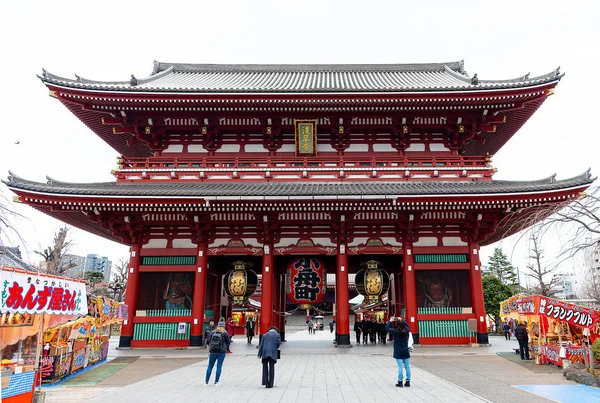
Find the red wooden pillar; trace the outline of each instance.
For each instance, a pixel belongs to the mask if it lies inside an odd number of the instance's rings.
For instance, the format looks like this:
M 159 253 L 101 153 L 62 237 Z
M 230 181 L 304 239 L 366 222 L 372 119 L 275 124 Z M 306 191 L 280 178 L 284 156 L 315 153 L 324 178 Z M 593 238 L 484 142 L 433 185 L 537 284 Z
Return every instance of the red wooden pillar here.
M 273 299 L 273 284 L 274 276 L 273 271 L 274 269 L 273 264 L 274 260 L 269 246 L 265 244 L 263 257 L 262 278 L 261 301 L 260 337 L 267 332 L 272 325 Z
M 287 308 L 286 303 L 286 291 L 285 286 L 286 274 L 281 274 L 278 276 L 280 283 L 280 292 L 278 296 L 280 303 L 280 312 L 285 313 Z M 286 315 L 280 315 L 279 318 L 279 326 L 278 326 L 281 339 L 282 342 L 286 341 L 285 336 Z
M 212 290 L 211 299 L 211 307 L 213 311 L 213 316 L 215 320 L 215 324 L 218 324 L 220 317 L 220 286 L 219 281 L 220 275 L 216 274 L 211 276 L 211 292 Z
M 203 346 L 203 329 L 205 305 L 207 277 L 207 243 L 199 241 L 197 248 L 197 269 L 194 280 L 192 307 L 192 321 L 190 337 L 190 346 Z
M 393 282 L 394 290 L 394 316 L 401 316 L 402 304 L 403 296 L 401 278 L 402 274 L 400 268 L 394 275 L 394 284 Z
M 280 293 L 281 292 L 280 275 L 278 274 L 274 274 L 273 291 L 273 302 L 274 308 L 272 314 L 272 325 L 279 327 L 280 323 L 279 322 L 280 315 L 278 313 L 282 311 L 280 306 L 281 302 Z
M 336 307 L 337 311 L 336 320 L 336 333 L 337 347 L 352 347 L 350 340 L 349 313 L 349 290 L 348 267 L 348 257 L 346 253 L 346 245 L 340 244 L 338 249 L 336 279 Z
M 414 343 L 419 344 L 419 333 L 417 317 L 416 285 L 414 266 L 414 259 L 412 242 L 405 241 L 403 244 L 403 271 L 405 320 L 409 323 L 413 337 Z
M 477 242 L 469 241 L 469 248 L 470 276 L 471 295 L 473 311 L 477 320 L 477 342 L 481 344 L 489 344 L 486 316 L 483 293 L 481 267 L 479 253 L 479 246 Z
M 130 251 L 130 258 L 128 276 L 126 290 L 125 303 L 128 307 L 129 318 L 123 321 L 119 343 L 119 347 L 126 348 L 130 348 L 133 337 L 134 324 L 133 319 L 136 313 L 139 281 L 139 269 L 141 258 L 141 249 L 142 245 L 141 240 L 131 246 Z

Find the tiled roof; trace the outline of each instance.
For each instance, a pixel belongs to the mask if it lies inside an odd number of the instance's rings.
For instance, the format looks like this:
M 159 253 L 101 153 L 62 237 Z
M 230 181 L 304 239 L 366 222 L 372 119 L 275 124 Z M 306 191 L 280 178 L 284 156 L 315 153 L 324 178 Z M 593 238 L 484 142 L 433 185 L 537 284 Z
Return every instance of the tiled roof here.
M 336 182 L 332 183 L 316 182 L 158 182 L 125 182 L 86 183 L 86 184 L 62 182 L 49 178 L 47 184 L 27 180 L 10 173 L 7 181 L 2 182 L 15 190 L 65 195 L 112 196 L 133 197 L 162 197 L 175 198 L 179 197 L 216 198 L 246 198 L 253 197 L 282 198 L 341 197 L 354 196 L 358 198 L 366 196 L 402 196 L 490 194 L 539 192 L 573 188 L 591 184 L 594 179 L 589 170 L 582 174 L 565 180 L 556 180 L 554 175 L 545 179 L 534 181 L 507 181 L 503 180 L 485 181 L 431 181 L 379 182 L 375 181 L 365 182 Z
M 365 92 L 466 91 L 530 87 L 559 80 L 562 76 L 558 69 L 550 73 L 529 79 L 529 74 L 509 80 L 479 80 L 476 74 L 472 77 L 465 72 L 463 62 L 459 62 L 420 64 L 350 64 L 308 65 L 188 64 L 155 62 L 153 71 L 149 77 L 137 79 L 133 76 L 127 81 L 100 81 L 86 79 L 76 75 L 76 79 L 64 78 L 50 73 L 44 70 L 40 79 L 47 83 L 66 87 L 105 91 L 219 93 L 316 93 Z
M 25 269 L 31 271 L 36 271 L 38 270 L 23 260 L 20 254 L 18 247 L 8 247 L 0 246 L 0 266 L 8 266 L 16 268 L 20 268 Z

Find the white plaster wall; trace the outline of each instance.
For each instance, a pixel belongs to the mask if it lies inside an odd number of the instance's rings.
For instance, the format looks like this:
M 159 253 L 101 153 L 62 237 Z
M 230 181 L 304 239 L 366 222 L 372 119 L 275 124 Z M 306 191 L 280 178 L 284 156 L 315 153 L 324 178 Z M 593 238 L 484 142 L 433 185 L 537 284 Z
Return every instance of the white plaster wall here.
M 245 147 L 245 151 L 250 153 L 259 152 L 268 152 L 268 151 L 263 145 L 259 144 L 247 144 Z
M 423 143 L 414 143 L 404 150 L 407 152 L 421 152 L 425 151 L 425 144 Z
M 167 239 L 150 239 L 148 243 L 142 246 L 143 249 L 164 248 L 168 247 L 167 246 Z
M 352 144 L 344 151 L 347 152 L 366 152 L 370 149 L 368 149 L 368 144 Z
M 438 241 L 436 237 L 421 237 L 418 242 L 414 243 L 413 246 L 438 246 Z
M 240 150 L 240 145 L 238 144 L 225 144 L 219 149 L 215 151 L 215 153 L 230 152 L 239 152 Z
M 373 146 L 373 150 L 376 152 L 397 152 L 397 150 L 390 144 L 374 144 Z
M 445 246 L 465 246 L 468 244 L 467 243 L 461 240 L 460 237 L 443 237 L 442 240 L 442 244 Z
M 326 143 L 322 144 L 318 144 L 317 146 L 317 149 L 318 153 L 323 152 L 337 152 L 330 144 Z
M 443 151 L 451 151 L 443 144 L 433 143 L 435 144 L 430 144 L 430 151 L 434 152 Z
M 174 249 L 181 248 L 194 248 L 197 246 L 189 239 L 174 239 L 173 242 L 173 247 Z
M 193 145 L 188 145 L 188 152 L 191 153 L 200 153 L 207 152 L 207 151 L 202 145 L 198 144 L 191 144 Z
M 170 144 L 168 148 L 162 151 L 162 153 L 181 153 L 183 150 L 183 145 L 179 144 Z

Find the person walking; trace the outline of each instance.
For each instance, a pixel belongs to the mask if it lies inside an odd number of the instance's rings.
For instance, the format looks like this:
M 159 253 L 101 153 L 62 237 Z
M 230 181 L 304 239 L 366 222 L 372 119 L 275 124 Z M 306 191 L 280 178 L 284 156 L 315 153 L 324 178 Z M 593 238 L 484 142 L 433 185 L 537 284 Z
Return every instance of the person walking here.
M 263 368 L 262 375 L 262 384 L 267 388 L 273 388 L 275 374 L 273 369 L 278 358 L 278 349 L 281 343 L 281 339 L 277 327 L 271 326 L 265 335 L 263 335 L 259 344 L 258 359 L 261 359 Z
M 228 336 L 229 334 L 230 342 L 234 341 L 233 340 L 234 332 L 234 323 L 233 318 L 230 317 L 227 322 L 226 325 L 226 329 Z M 226 353 L 230 354 L 232 353 L 229 348 L 229 344 Z
M 208 386 L 214 365 L 217 364 L 215 379 L 215 384 L 216 386 L 220 385 L 220 378 L 222 370 L 222 366 L 227 352 L 229 350 L 230 338 L 225 328 L 226 324 L 224 318 L 221 318 L 218 323 L 217 328 L 210 333 L 208 337 L 209 354 L 208 367 L 207 367 L 204 385 Z
M 252 344 L 252 338 L 254 337 L 255 333 L 255 323 L 252 317 L 251 316 L 247 322 L 246 320 L 245 329 L 246 327 L 247 344 L 250 345 Z
M 503 328 L 505 337 L 506 340 L 510 341 L 511 335 L 511 331 L 510 327 L 508 323 L 508 321 L 507 321 L 503 324 Z
M 207 326 L 204 331 L 203 343 L 206 347 L 208 344 L 208 337 L 210 333 L 216 329 L 215 321 L 214 318 L 210 318 L 209 324 Z
M 393 358 L 395 359 L 398 367 L 398 379 L 396 387 L 410 387 L 411 378 L 410 361 L 410 352 L 414 349 L 413 344 L 413 340 L 409 325 L 409 324 L 399 317 L 397 318 L 391 318 L 389 323 L 386 326 L 386 331 L 392 334 L 394 342 Z M 405 376 L 403 376 L 403 372 L 405 372 Z M 405 380 L 403 384 L 403 379 Z
M 331 333 L 333 333 L 334 329 L 334 324 L 333 320 L 329 322 L 330 332 Z
M 530 360 L 528 341 L 528 334 L 525 322 L 520 322 L 515 331 L 515 336 L 519 344 L 519 349 L 521 360 Z
M 309 319 L 308 326 L 308 330 L 309 334 L 314 334 L 314 324 L 311 319 L 310 321 Z
M 354 330 L 356 334 L 356 343 L 359 344 L 360 344 L 361 334 L 362 324 L 360 321 L 356 321 L 354 325 Z

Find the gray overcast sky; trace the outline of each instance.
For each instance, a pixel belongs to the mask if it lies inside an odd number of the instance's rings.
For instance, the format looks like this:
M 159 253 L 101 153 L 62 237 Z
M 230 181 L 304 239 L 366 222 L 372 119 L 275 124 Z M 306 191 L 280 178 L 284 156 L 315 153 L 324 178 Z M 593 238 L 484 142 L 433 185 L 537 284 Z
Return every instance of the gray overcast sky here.
M 9 169 L 28 179 L 45 181 L 45 174 L 60 180 L 78 182 L 113 181 L 110 170 L 115 168 L 117 153 L 90 131 L 57 101 L 48 97 L 48 91 L 36 77 L 43 67 L 54 74 L 71 77 L 76 73 L 84 78 L 127 80 L 132 72 L 139 78 L 149 75 L 153 61 L 203 63 L 408 63 L 464 60 L 468 74 L 477 73 L 481 79 L 508 79 L 531 72 L 532 76 L 543 74 L 560 67 L 566 73 L 556 92 L 494 158 L 493 164 L 499 169 L 495 179 L 536 180 L 556 172 L 559 179 L 576 175 L 590 167 L 595 175 L 600 174 L 598 130 L 595 126 L 599 90 L 595 87 L 600 55 L 599 1 L 350 1 L 305 0 L 301 1 L 122 1 L 106 0 L 96 1 L 2 1 L 0 7 L 0 36 L 2 40 L 0 70 L 2 81 L 0 140 L 0 176 L 6 176 Z M 28 220 L 16 220 L 28 251 L 49 243 L 60 222 L 19 204 L 14 208 Z M 72 235 L 76 243 L 73 253 L 106 255 L 114 261 L 127 256 L 127 248 L 76 229 Z M 512 254 L 513 263 L 522 267 L 526 264 L 524 245 L 517 245 Z M 514 242 L 508 238 L 500 244 L 510 255 Z M 492 248 L 481 250 L 485 263 Z M 0 191 L 12 199 L 12 195 L 3 184 Z M 39 259 L 30 252 L 29 259 L 35 263 Z

